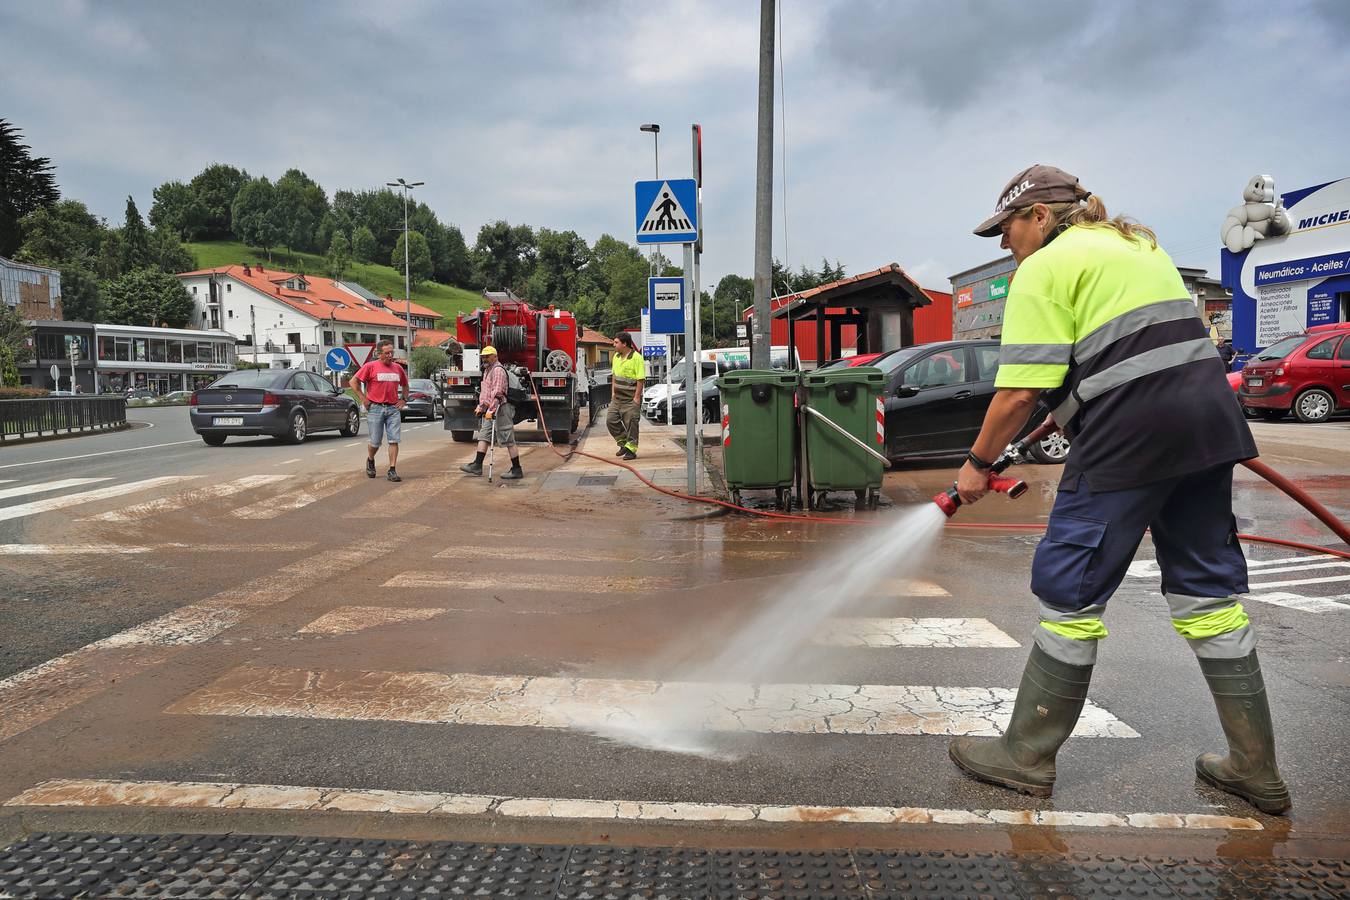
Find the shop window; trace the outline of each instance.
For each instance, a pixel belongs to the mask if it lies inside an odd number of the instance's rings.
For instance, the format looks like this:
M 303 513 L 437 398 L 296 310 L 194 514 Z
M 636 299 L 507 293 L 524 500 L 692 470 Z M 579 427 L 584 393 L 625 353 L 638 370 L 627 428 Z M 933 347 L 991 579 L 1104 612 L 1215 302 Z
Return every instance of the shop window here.
M 197 357 L 197 346 L 195 342 L 181 342 L 183 356 L 182 363 L 195 363 L 199 361 Z M 205 362 L 210 360 L 199 360 Z
M 100 336 L 98 340 L 99 354 L 99 359 L 104 359 L 111 360 L 116 358 L 115 353 L 115 341 L 112 337 L 106 336 Z
M 116 342 L 116 354 L 115 359 L 118 361 L 130 362 L 132 358 L 131 338 L 115 338 Z
M 183 362 L 182 345 L 181 341 L 175 340 L 167 340 L 167 362 L 174 363 L 179 363 Z
M 162 339 L 150 339 L 150 354 L 149 361 L 161 363 L 167 362 L 167 354 L 166 341 Z
M 196 344 L 197 360 L 199 362 L 207 363 L 213 361 L 213 351 L 211 342 L 199 342 Z
M 133 338 L 133 349 L 135 361 L 148 361 L 148 339 L 144 338 Z

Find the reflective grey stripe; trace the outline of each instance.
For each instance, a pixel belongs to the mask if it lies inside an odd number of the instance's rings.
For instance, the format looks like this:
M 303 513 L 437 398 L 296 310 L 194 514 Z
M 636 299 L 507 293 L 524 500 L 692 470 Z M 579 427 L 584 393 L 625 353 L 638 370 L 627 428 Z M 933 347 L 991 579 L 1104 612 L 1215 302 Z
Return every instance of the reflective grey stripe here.
M 1071 392 L 1062 403 L 1052 411 L 1051 416 L 1056 424 L 1061 428 L 1065 427 L 1078 411 L 1080 407 L 1078 400 Z
M 1234 659 L 1246 657 L 1256 649 L 1256 637 L 1254 631 L 1249 625 L 1237 630 L 1204 638 L 1187 638 L 1188 642 L 1197 657 L 1216 659 Z
M 1039 613 L 1041 621 L 1064 622 L 1075 621 L 1083 619 L 1094 618 L 1100 619 L 1105 611 L 1105 604 L 1094 604 L 1079 610 L 1063 610 L 1052 607 L 1044 603 L 1039 603 Z
M 1053 658 L 1065 663 L 1078 666 L 1095 665 L 1099 640 L 1079 640 L 1069 639 L 1038 626 L 1034 640 L 1037 646 Z
M 1232 596 L 1220 598 L 1209 598 L 1163 593 L 1169 605 L 1172 619 L 1188 619 L 1229 608 L 1241 602 L 1241 598 Z
M 1000 365 L 1019 365 L 1046 364 L 1069 365 L 1073 350 L 1073 345 L 1067 344 L 1002 344 L 1000 350 Z
M 613 386 L 624 388 L 634 388 L 638 384 L 637 380 L 624 378 L 613 378 L 612 381 Z
M 1084 403 L 1136 379 L 1166 369 L 1209 358 L 1218 358 L 1217 348 L 1207 336 L 1193 340 L 1161 347 L 1138 354 L 1084 379 L 1078 384 L 1076 392 Z
M 1158 302 L 1131 310 L 1105 323 L 1078 341 L 1073 348 L 1073 357 L 1080 362 L 1097 354 L 1118 340 L 1151 325 L 1197 317 L 1198 313 L 1194 301 L 1187 299 Z

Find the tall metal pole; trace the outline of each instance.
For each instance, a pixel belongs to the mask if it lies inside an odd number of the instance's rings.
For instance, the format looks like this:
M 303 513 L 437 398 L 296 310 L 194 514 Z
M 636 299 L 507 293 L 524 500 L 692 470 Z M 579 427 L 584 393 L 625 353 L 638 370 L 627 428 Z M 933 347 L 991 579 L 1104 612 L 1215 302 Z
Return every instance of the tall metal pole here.
M 405 336 L 408 371 L 408 378 L 413 376 L 411 356 L 412 348 L 411 310 L 410 289 L 410 261 L 408 206 L 408 192 L 415 187 L 422 186 L 425 182 L 414 182 L 410 183 L 400 177 L 396 181 L 385 183 L 391 187 L 401 187 L 403 191 L 405 260 Z
M 698 490 L 697 460 L 701 450 L 701 366 L 699 350 L 695 336 L 695 324 L 697 312 L 697 301 L 693 293 L 694 247 L 692 243 L 682 244 L 685 293 L 684 332 L 685 358 L 689 368 L 685 383 L 687 490 L 689 494 L 696 494 Z
M 772 290 L 772 205 L 774 58 L 775 0 L 761 0 L 761 18 L 759 74 L 755 247 L 753 292 L 754 298 L 754 330 L 751 365 L 754 369 L 770 369 L 770 301 Z

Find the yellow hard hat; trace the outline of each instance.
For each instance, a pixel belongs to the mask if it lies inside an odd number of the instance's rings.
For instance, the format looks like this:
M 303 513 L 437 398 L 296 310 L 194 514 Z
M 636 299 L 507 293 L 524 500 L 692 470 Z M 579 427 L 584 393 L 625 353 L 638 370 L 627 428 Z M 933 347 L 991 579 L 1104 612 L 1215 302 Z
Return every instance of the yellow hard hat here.
M 481 356 L 492 355 L 497 355 L 497 351 L 495 347 L 490 345 L 483 347 L 480 353 Z

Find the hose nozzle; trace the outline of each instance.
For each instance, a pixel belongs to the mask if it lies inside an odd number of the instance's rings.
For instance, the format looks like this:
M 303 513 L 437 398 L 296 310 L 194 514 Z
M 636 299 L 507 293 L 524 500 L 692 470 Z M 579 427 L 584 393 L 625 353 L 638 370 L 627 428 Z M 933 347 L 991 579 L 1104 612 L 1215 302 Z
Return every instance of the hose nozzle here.
M 1011 498 L 1016 499 L 1025 493 L 1028 487 L 1023 480 L 991 473 L 988 480 L 988 487 L 990 491 L 1007 494 Z M 950 489 L 933 497 L 933 501 L 943 512 L 948 518 L 952 517 L 961 505 L 962 501 L 955 486 Z

